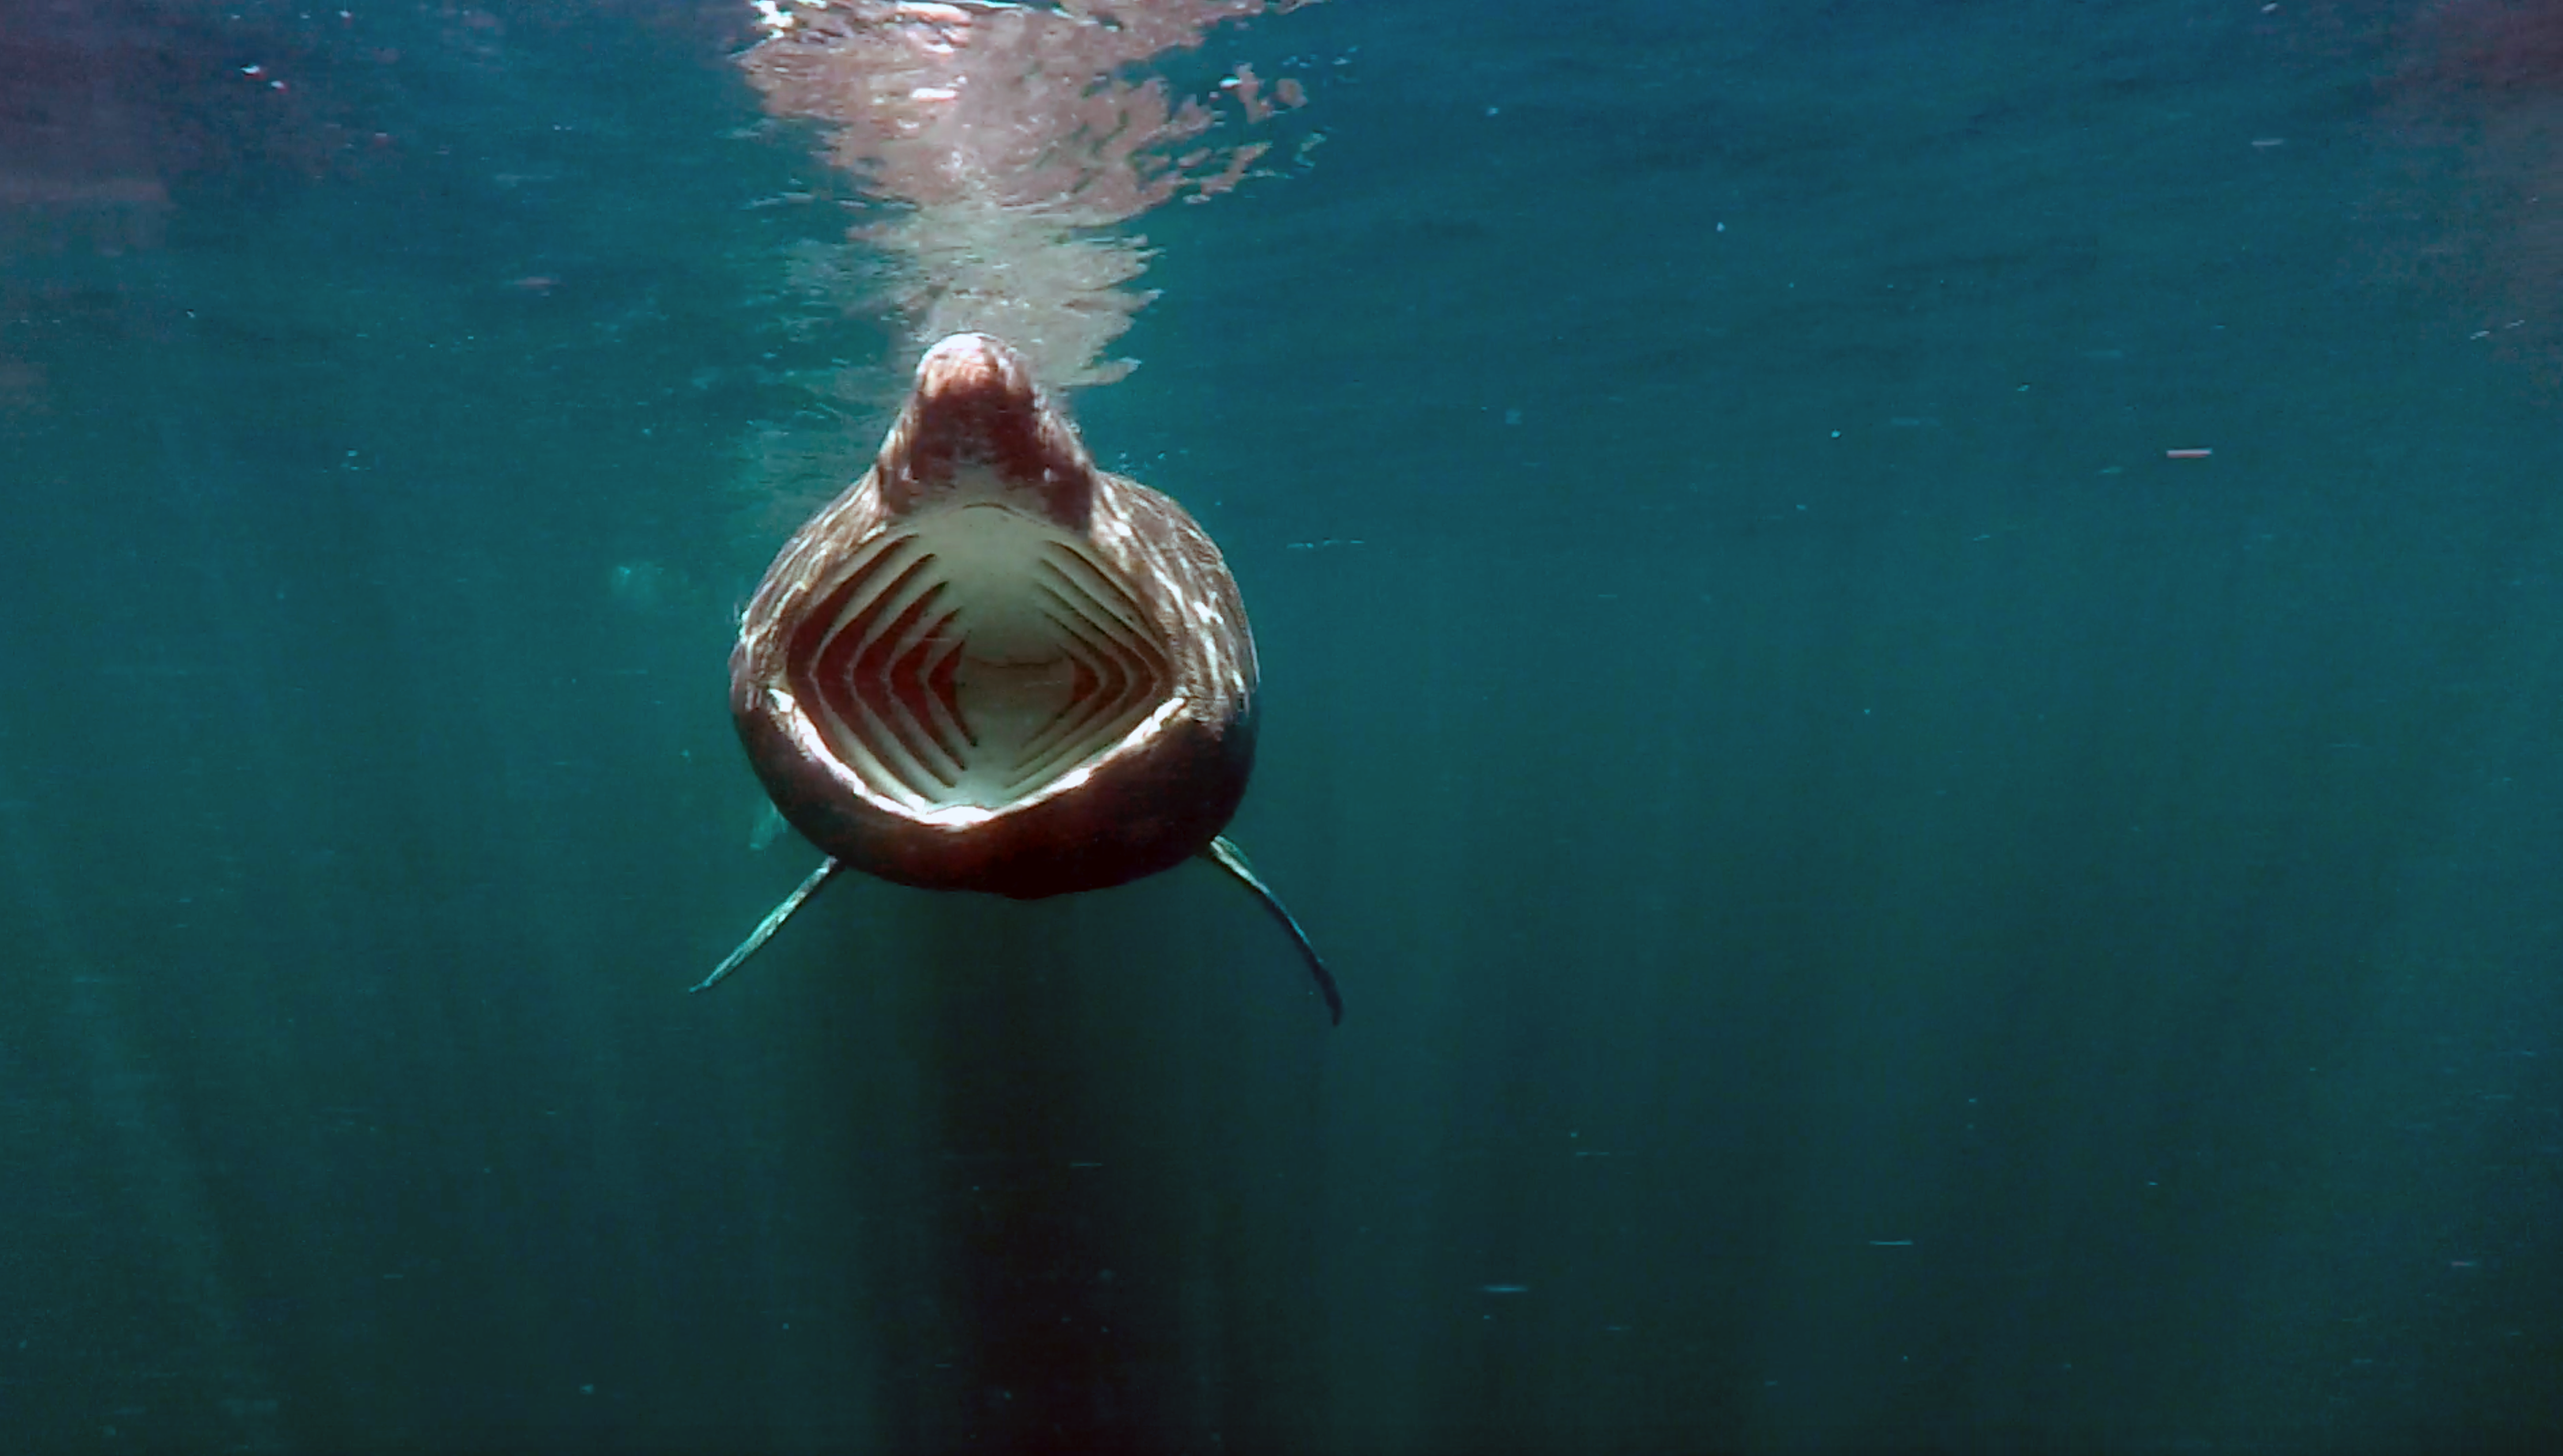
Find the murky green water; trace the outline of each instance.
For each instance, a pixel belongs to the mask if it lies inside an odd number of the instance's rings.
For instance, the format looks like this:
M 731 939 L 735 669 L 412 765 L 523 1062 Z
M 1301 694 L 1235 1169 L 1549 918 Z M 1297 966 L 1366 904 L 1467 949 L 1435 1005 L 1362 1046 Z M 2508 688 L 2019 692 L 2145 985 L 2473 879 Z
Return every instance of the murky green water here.
M 1305 165 L 1144 220 L 1159 296 L 1119 346 L 1143 367 L 1073 402 L 1098 456 L 1182 500 L 1221 541 L 1254 613 L 1265 669 L 1260 771 L 1235 831 L 1330 957 L 1349 1008 L 1333 1032 L 1287 944 L 1210 868 L 1039 904 L 841 884 L 718 995 L 683 994 L 815 860 L 788 832 L 770 844 L 723 704 L 732 615 L 800 515 L 868 458 L 896 338 L 787 267 L 842 238 L 855 199 L 728 64 L 748 18 L 713 4 L 17 4 L 0 40 L 0 1419 L 25 1451 L 2372 1451 L 2528 1449 L 2563 1422 L 2554 1221 L 2563 1208 L 2561 436 L 2561 23 L 2537 5 L 1643 4 L 1615 11 L 1342 0 L 1230 32 L 1175 73 L 1201 85 L 1238 60 L 1307 84 Z

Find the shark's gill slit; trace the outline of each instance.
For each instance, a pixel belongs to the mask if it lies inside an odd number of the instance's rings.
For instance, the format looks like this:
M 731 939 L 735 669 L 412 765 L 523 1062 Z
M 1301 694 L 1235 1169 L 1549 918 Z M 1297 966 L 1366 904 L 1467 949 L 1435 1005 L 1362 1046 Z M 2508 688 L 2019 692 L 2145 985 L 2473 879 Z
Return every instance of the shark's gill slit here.
M 938 582 L 925 591 L 883 633 L 877 693 L 865 701 L 934 784 L 911 786 L 929 798 L 950 792 L 967 768 L 963 756 L 939 731 L 937 719 L 928 704 L 934 694 L 930 683 L 934 656 L 930 649 L 961 616 L 957 609 L 937 612 L 946 589 Z
M 922 727 L 958 774 L 977 739 L 960 713 L 954 686 L 959 661 L 967 642 L 958 628 L 960 610 L 954 609 L 937 618 L 928 635 L 914 674 L 914 689 L 909 700 L 910 711 L 920 716 Z
M 935 558 L 908 537 L 887 540 L 850 572 L 812 620 L 824 625 L 809 642 L 797 687 L 819 707 L 823 733 L 847 766 L 876 791 L 923 807 L 942 802 L 960 771 L 960 762 L 904 705 L 897 677 L 914 666 L 902 661 L 903 643 L 930 615 L 945 587 L 935 574 Z M 949 768 L 931 762 L 939 748 Z M 915 691 L 931 691 L 922 681 Z
M 1075 741 L 1078 728 L 1090 716 L 1095 699 L 1107 689 L 1113 664 L 1099 659 L 1089 644 L 1080 641 L 1073 631 L 1061 632 L 1062 658 L 1070 668 L 1070 683 L 1055 712 L 1017 745 L 1011 770 L 1011 782 L 1020 785 L 1034 773 L 1056 743 Z
M 1018 769 L 1018 782 L 1027 785 L 1057 776 L 1075 761 L 1107 746 L 1137 725 L 1169 691 L 1164 659 L 1144 638 L 1124 638 L 1047 581 L 1036 588 L 1053 609 L 1048 617 L 1093 679 L 1093 686 L 1024 746 L 1024 758 Z M 1127 630 L 1127 626 L 1103 613 L 1107 622 Z

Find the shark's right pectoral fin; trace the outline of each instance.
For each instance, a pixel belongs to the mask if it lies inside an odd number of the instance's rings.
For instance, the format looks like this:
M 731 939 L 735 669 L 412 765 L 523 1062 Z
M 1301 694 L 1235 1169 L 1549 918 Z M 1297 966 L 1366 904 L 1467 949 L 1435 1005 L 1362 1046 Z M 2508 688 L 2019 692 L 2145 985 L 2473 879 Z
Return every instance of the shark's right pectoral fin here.
M 1340 1024 L 1344 1008 L 1337 986 L 1302 928 L 1275 893 L 1258 877 L 1240 847 L 1224 836 L 1217 836 L 1200 852 L 1202 857 L 1214 863 L 1253 893 L 1288 933 L 1301 954 L 1330 1012 L 1331 1024 Z

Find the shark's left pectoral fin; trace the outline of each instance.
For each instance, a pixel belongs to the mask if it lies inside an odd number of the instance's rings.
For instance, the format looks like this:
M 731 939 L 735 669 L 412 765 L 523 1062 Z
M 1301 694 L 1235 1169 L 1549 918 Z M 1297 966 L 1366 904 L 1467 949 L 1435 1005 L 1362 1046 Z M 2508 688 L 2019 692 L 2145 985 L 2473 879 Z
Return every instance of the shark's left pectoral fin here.
M 1277 895 L 1259 878 L 1241 849 L 1225 836 L 1216 836 L 1199 854 L 1222 869 L 1254 894 L 1289 934 L 1303 958 L 1330 1012 L 1331 1024 L 1340 1024 L 1344 1008 L 1336 984 L 1302 928 Z
M 830 857 L 767 915 L 743 942 L 706 978 L 690 989 L 690 994 L 705 991 L 723 980 L 766 944 L 780 929 L 786 921 L 846 866 L 841 859 Z

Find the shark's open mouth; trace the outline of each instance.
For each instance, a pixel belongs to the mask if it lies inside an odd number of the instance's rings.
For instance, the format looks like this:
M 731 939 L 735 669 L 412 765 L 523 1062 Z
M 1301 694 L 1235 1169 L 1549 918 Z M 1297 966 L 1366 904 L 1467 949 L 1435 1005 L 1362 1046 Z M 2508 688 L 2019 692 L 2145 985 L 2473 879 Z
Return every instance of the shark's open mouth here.
M 1084 537 L 1001 503 L 982 501 L 923 512 L 869 542 L 845 562 L 801 624 L 789 651 L 792 690 L 836 757 L 874 795 L 914 814 L 959 808 L 999 809 L 1021 801 L 1120 743 L 1175 691 L 1169 647 L 1116 570 Z

